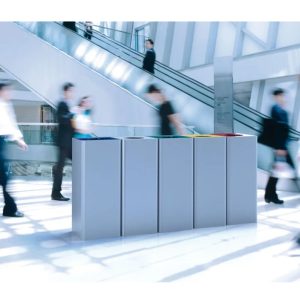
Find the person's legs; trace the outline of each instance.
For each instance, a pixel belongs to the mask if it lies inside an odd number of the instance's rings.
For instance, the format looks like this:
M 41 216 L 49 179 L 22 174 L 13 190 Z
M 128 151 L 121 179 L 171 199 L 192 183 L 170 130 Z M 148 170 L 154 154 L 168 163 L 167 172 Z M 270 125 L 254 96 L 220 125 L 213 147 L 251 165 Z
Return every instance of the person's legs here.
M 277 197 L 276 191 L 276 187 L 278 180 L 279 179 L 271 176 L 270 176 L 267 183 L 265 191 L 265 199 L 276 199 Z
M 62 183 L 63 174 L 63 170 L 65 163 L 65 162 L 67 155 L 66 150 L 63 148 L 59 147 L 58 152 L 58 159 L 57 163 L 53 169 L 53 181 L 52 196 L 55 197 L 59 195 L 60 195 Z
M 4 202 L 5 204 L 3 210 L 3 215 L 8 216 L 13 216 L 18 210 L 17 211 L 17 206 L 13 198 L 9 193 L 7 190 L 8 178 L 6 165 L 5 156 L 5 142 L 4 137 L 0 137 L 0 185 L 2 186 L 3 192 Z
M 66 157 L 72 161 L 72 149 L 69 149 L 68 152 L 68 156 Z
M 286 161 L 293 169 L 295 169 L 295 165 L 293 161 L 289 152 L 287 152 Z
M 58 162 L 57 163 L 53 169 L 53 185 L 52 192 L 51 196 L 52 200 L 65 201 L 71 200 L 68 198 L 64 197 L 61 193 L 61 189 L 63 177 L 63 169 L 65 165 L 65 160 L 68 158 L 72 159 L 72 154 L 70 150 L 66 148 L 59 148 L 58 158 Z
M 295 240 L 298 246 L 300 246 L 300 234 L 298 234 L 295 238 Z
M 265 193 L 265 202 L 268 203 L 272 202 L 276 204 L 283 204 L 284 202 L 284 201 L 279 199 L 277 194 L 276 191 L 276 187 L 278 180 L 279 179 L 271 176 L 270 175 L 268 182 L 266 186 Z
M 266 203 L 268 203 L 272 202 L 276 204 L 282 204 L 285 202 L 278 198 L 278 196 L 276 192 L 276 188 L 278 180 L 278 178 L 274 177 L 271 175 L 270 174 L 265 190 L 265 194 L 264 198 Z M 276 155 L 274 152 L 274 163 L 275 161 Z

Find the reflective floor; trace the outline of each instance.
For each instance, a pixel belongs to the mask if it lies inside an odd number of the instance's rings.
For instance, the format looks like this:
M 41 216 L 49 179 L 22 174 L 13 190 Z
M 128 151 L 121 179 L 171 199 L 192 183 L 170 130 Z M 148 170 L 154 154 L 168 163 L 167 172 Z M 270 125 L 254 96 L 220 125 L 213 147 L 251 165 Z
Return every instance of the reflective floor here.
M 281 207 L 265 203 L 261 200 L 262 192 L 258 191 L 259 200 L 258 205 L 259 221 L 257 225 L 249 225 L 188 231 L 183 232 L 114 239 L 102 241 L 82 242 L 71 236 L 71 203 L 58 203 L 50 200 L 51 183 L 48 179 L 32 178 L 13 180 L 11 188 L 18 200 L 19 207 L 27 216 L 22 219 L 17 219 L 0 217 L 0 282 L 22 281 L 49 282 L 49 281 L 66 282 L 133 281 L 152 282 L 200 282 L 198 283 L 225 281 L 260 283 L 269 282 L 300 282 L 300 248 L 295 247 L 293 237 L 300 232 L 300 196 L 289 193 L 280 193 L 281 197 L 287 202 Z M 71 183 L 67 181 L 64 185 L 64 195 L 71 195 Z

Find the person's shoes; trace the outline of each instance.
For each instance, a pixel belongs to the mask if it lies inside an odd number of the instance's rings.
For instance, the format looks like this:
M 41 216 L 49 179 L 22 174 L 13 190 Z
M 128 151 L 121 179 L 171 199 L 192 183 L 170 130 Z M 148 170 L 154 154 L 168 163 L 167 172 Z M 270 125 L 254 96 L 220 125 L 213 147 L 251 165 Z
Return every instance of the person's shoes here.
M 296 238 L 295 236 L 295 241 L 298 246 L 300 246 L 300 236 L 299 234 Z
M 22 212 L 18 211 L 14 212 L 16 213 L 5 213 L 4 211 L 3 216 L 8 217 L 13 217 L 17 218 L 24 217 L 24 214 Z
M 62 194 L 54 195 L 52 193 L 51 198 L 52 200 L 61 201 L 69 201 L 70 199 L 71 198 L 64 197 Z
M 284 204 L 284 201 L 274 197 L 265 197 L 265 202 L 267 203 L 271 203 L 271 202 L 275 204 L 280 204 L 278 205 L 283 204 Z

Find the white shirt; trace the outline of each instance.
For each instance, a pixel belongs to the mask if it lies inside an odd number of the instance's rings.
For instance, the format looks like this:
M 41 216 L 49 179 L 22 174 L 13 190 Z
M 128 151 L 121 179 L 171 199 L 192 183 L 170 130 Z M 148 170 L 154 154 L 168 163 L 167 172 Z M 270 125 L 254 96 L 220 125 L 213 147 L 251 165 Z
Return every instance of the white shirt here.
M 74 119 L 75 127 L 75 132 L 86 133 L 91 133 L 92 131 L 92 120 L 90 116 L 89 115 L 85 115 L 84 112 L 81 111 L 79 107 L 76 107 L 72 109 L 72 111 L 74 114 L 73 121 Z
M 13 141 L 21 139 L 23 136 L 21 132 L 18 127 L 13 107 L 10 101 L 6 101 L 0 98 L 0 136 L 7 136 Z

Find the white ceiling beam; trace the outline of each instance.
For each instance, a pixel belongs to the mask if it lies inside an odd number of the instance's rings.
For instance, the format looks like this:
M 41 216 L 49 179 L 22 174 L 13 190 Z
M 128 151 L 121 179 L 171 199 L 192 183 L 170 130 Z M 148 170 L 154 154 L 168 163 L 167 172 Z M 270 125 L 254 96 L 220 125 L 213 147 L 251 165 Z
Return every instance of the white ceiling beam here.
M 268 47 L 267 43 L 266 43 L 259 38 L 245 27 L 243 28 L 242 29 L 242 30 L 244 33 L 245 34 L 256 43 L 259 44 L 262 48 L 267 49 L 268 49 Z

